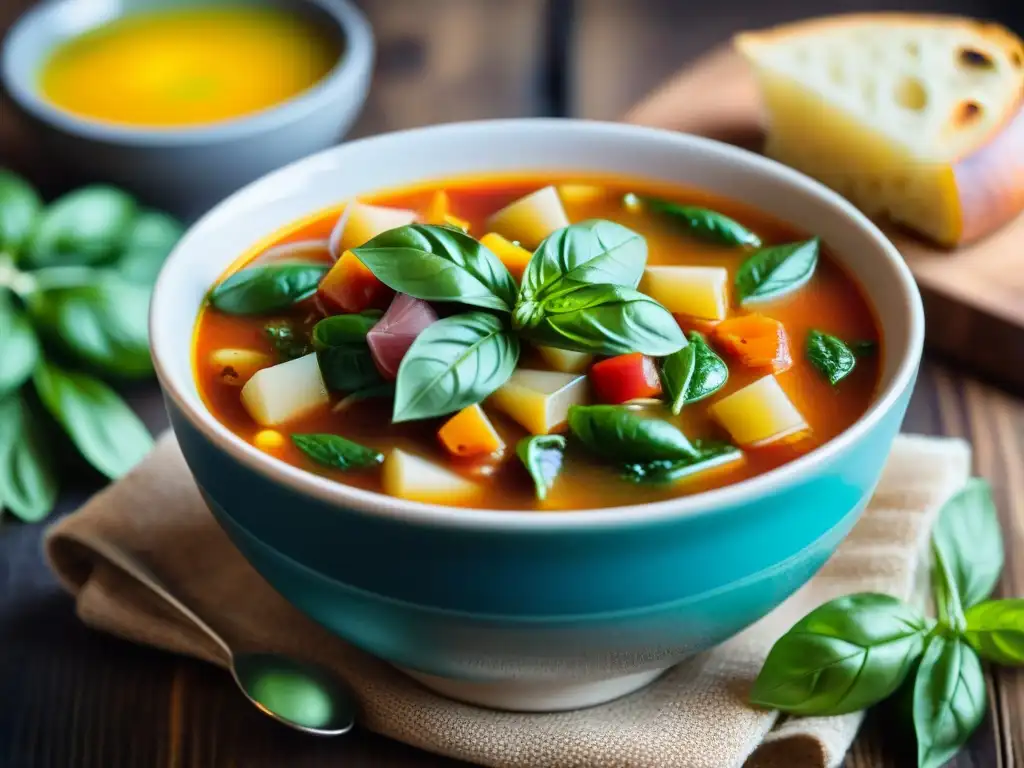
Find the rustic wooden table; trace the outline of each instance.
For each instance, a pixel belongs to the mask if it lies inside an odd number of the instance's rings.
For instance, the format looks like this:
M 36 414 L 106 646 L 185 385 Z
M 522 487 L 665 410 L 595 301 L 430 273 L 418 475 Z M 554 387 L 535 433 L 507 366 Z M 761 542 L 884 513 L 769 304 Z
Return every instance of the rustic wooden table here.
M 297 735 L 271 723 L 242 700 L 225 674 L 206 665 L 131 645 L 88 630 L 74 618 L 72 602 L 59 589 L 39 558 L 41 526 L 0 525 L 0 768 L 282 768 L 344 765 L 353 768 L 455 768 L 461 764 L 365 733 L 327 742 Z M 709 7 L 677 1 L 569 0 L 363 0 L 379 39 L 379 58 L 373 90 L 355 135 L 441 122 L 503 116 L 566 115 L 613 119 L 672 71 L 743 26 L 755 26 L 823 11 L 896 6 L 871 0 L 846 0 L 814 6 L 812 0 L 783 0 L 759 4 L 750 0 L 720 0 Z M 1024 400 L 929 358 L 925 363 L 905 424 L 906 431 L 963 436 L 974 442 L 976 471 L 994 483 L 1009 547 L 1001 594 L 1024 594 Z M 989 676 L 990 714 L 967 748 L 952 764 L 958 768 L 1024 765 L 1024 671 L 1003 671 Z M 48 192 L 57 193 L 75 181 L 39 153 L 8 103 L 0 101 L 0 163 L 24 171 Z M 892 768 L 914 764 L 912 739 L 904 725 L 871 715 L 846 763 L 847 768 Z M 911 0 L 900 5 L 999 16 L 1021 31 L 1024 21 L 1017 0 L 991 0 L 984 8 L 952 0 Z M 128 393 L 133 403 L 154 431 L 167 425 L 155 384 Z M 60 504 L 60 514 L 72 510 L 101 485 L 99 477 L 75 470 Z M 0 5 L 1 32 L 32 0 L 4 0 Z

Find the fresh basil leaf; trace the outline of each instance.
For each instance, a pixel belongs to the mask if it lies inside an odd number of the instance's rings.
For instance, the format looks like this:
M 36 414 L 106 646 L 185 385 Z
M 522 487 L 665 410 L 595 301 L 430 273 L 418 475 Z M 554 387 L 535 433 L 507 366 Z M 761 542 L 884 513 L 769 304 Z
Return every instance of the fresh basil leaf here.
M 742 459 L 743 455 L 741 450 L 727 443 L 717 443 L 705 444 L 695 441 L 694 446 L 698 454 L 696 457 L 672 460 L 662 460 L 645 463 L 627 464 L 624 470 L 624 477 L 632 482 L 647 484 L 670 484 L 698 473 Z
M 663 362 L 661 372 L 661 382 L 673 414 L 680 414 L 684 404 L 696 402 L 709 396 L 723 387 L 728 378 L 728 366 L 706 343 L 702 335 L 696 332 L 691 332 L 688 345 L 666 357 Z
M 847 345 L 851 352 L 858 358 L 869 357 L 875 355 L 878 350 L 878 343 L 871 340 L 856 340 L 848 343 Z
M 221 312 L 236 315 L 261 315 L 283 310 L 313 295 L 328 270 L 328 265 L 312 262 L 279 262 L 265 265 L 246 268 L 233 274 L 211 290 L 208 297 L 211 305 Z
M 933 589 L 933 596 L 939 621 L 943 625 L 951 629 L 957 634 L 963 633 L 966 623 L 959 590 L 955 582 L 953 573 L 943 552 L 933 540 L 931 543 L 933 555 L 933 562 L 931 570 L 931 581 Z
M 664 460 L 699 459 L 698 451 L 678 428 L 666 421 L 640 415 L 626 406 L 604 405 L 574 406 L 569 408 L 568 421 L 570 430 L 590 451 L 604 458 L 621 463 L 643 463 Z
M 277 355 L 279 362 L 285 362 L 302 357 L 314 351 L 312 341 L 308 333 L 294 322 L 287 320 L 278 320 L 265 324 L 264 330 Z
M 15 396 L 0 401 L 0 498 L 15 516 L 26 522 L 36 522 L 44 518 L 54 508 L 58 490 L 58 483 L 50 459 L 51 451 L 43 437 L 39 424 L 24 400 Z
M 435 225 L 415 224 L 386 231 L 352 252 L 379 280 L 395 290 L 426 301 L 456 302 L 499 311 L 510 312 L 516 300 L 517 286 L 507 268 L 487 247 L 457 229 Z
M 39 195 L 29 183 L 19 176 L 5 169 L 0 169 L 0 251 L 16 256 L 29 236 L 43 205 Z
M 481 312 L 471 312 L 442 319 L 428 326 L 416 339 L 401 362 L 397 376 L 393 418 L 394 423 L 441 416 L 480 402 L 504 384 L 514 370 L 519 357 L 520 347 L 518 338 L 507 330 L 499 317 Z
M 104 374 L 120 376 L 141 376 L 151 374 L 152 366 L 148 336 L 148 313 L 150 290 L 146 287 L 125 281 L 110 272 L 94 270 L 90 283 L 40 290 L 28 296 L 27 307 L 31 318 L 37 329 L 51 342 Z
M 805 352 L 808 359 L 814 367 L 833 387 L 854 370 L 856 359 L 851 349 L 842 341 L 836 337 L 817 330 L 810 330 L 806 339 Z
M 38 340 L 28 320 L 5 296 L 0 295 L 0 398 L 20 387 L 31 375 L 40 353 Z
M 520 296 L 521 301 L 540 301 L 557 289 L 557 284 L 564 279 L 578 283 L 619 285 L 628 288 L 637 288 L 647 261 L 647 245 L 643 237 L 626 227 L 611 221 L 601 220 L 590 220 L 559 229 L 542 241 L 524 271 Z
M 136 219 L 127 233 L 116 269 L 121 276 L 130 281 L 150 285 L 154 283 L 165 260 L 184 233 L 184 227 L 174 218 L 164 213 L 155 211 L 144 211 Z
M 300 450 L 314 461 L 325 466 L 341 470 L 360 469 L 379 465 L 385 460 L 382 453 L 337 435 L 329 434 L 294 434 L 290 436 L 294 443 Z
M 966 612 L 966 625 L 965 638 L 984 659 L 1003 665 L 1024 665 L 1024 599 L 1007 599 L 984 602 L 975 605 Z
M 543 501 L 561 470 L 567 440 L 562 435 L 535 435 L 521 439 L 516 446 L 516 452 L 535 484 L 537 499 Z
M 317 323 L 313 330 L 312 339 L 321 373 L 329 390 L 351 392 L 363 389 L 380 383 L 381 378 L 366 340 L 367 333 L 376 325 L 380 318 L 380 313 L 374 313 L 337 315 L 326 318 Z
M 34 373 L 35 388 L 45 407 L 67 433 L 81 454 L 92 466 L 111 479 L 117 479 L 136 465 L 152 447 L 152 439 L 142 422 L 115 392 L 99 380 L 78 372 L 67 371 L 47 362 L 40 362 Z
M 731 218 L 712 210 L 700 207 L 683 205 L 652 198 L 644 198 L 644 202 L 650 210 L 668 217 L 684 226 L 691 235 L 703 240 L 733 246 L 747 246 L 759 249 L 762 243 L 759 236 Z
M 936 634 L 930 638 L 915 678 L 914 695 L 914 722 L 918 745 L 918 764 L 920 768 L 939 768 L 955 755 L 982 721 L 987 705 L 986 686 L 981 664 L 976 652 L 966 643 L 957 638 Z
M 818 237 L 807 241 L 759 249 L 742 263 L 736 275 L 735 282 L 736 295 L 741 304 L 745 305 L 775 299 L 799 289 L 811 278 L 817 265 L 820 243 Z
M 921 653 L 931 623 L 911 607 L 888 595 L 861 592 L 824 603 L 794 625 L 772 648 L 752 689 L 751 700 L 754 704 L 804 716 L 834 716 L 862 710 L 883 700 L 899 688 Z
M 996 509 L 988 482 L 973 477 L 962 490 L 945 504 L 940 513 L 932 534 L 933 543 L 941 555 L 965 610 L 989 597 L 997 584 L 1004 562 L 1003 541 Z
M 579 284 L 572 281 L 560 283 L 558 289 L 541 303 L 518 305 L 512 321 L 523 336 L 540 344 L 563 349 L 611 356 L 636 352 L 656 357 L 669 355 L 683 347 L 686 342 L 672 314 L 655 301 L 633 289 L 614 285 Z
M 71 192 L 50 204 L 39 217 L 23 254 L 24 262 L 34 268 L 58 265 L 96 265 L 111 261 L 120 253 L 137 213 L 137 205 L 133 198 L 123 191 L 110 186 L 94 185 Z

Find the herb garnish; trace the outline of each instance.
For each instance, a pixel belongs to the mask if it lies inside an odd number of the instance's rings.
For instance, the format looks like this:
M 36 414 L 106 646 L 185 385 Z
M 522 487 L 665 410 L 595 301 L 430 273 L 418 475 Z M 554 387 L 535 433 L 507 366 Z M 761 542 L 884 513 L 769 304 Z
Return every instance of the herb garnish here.
M 817 265 L 820 242 L 817 237 L 807 241 L 763 248 L 755 252 L 742 263 L 735 278 L 736 295 L 742 305 L 775 299 L 799 289 L 811 278 Z
M 811 330 L 808 334 L 805 346 L 805 352 L 808 359 L 814 367 L 833 387 L 837 384 L 854 370 L 856 362 L 855 354 L 841 339 L 818 330 Z
M 706 343 L 702 335 L 696 332 L 690 332 L 687 346 L 665 358 L 661 371 L 662 386 L 667 397 L 672 413 L 676 415 L 680 414 L 684 404 L 696 402 L 709 396 L 725 385 L 728 378 L 728 368 L 723 360 Z
M 703 240 L 731 246 L 747 246 L 759 249 L 762 243 L 759 236 L 736 221 L 716 211 L 696 206 L 684 205 L 651 198 L 642 198 L 649 209 L 665 216 L 681 224 L 692 235 Z
M 516 453 L 529 473 L 535 485 L 537 499 L 544 501 L 548 493 L 561 469 L 566 445 L 566 438 L 560 435 L 535 435 L 522 438 L 516 446 Z
M 358 469 L 376 466 L 384 462 L 384 456 L 379 452 L 337 435 L 329 434 L 293 434 L 291 438 L 296 446 L 311 459 L 324 466 L 344 470 Z

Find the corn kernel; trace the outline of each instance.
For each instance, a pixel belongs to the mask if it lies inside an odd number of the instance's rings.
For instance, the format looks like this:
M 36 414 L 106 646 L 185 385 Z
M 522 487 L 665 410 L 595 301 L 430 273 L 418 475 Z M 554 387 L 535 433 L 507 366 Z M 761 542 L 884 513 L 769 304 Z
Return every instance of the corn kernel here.
M 257 433 L 253 440 L 254 445 L 259 449 L 266 452 L 273 452 L 281 448 L 285 445 L 285 437 L 278 431 L 269 429 L 265 429 Z

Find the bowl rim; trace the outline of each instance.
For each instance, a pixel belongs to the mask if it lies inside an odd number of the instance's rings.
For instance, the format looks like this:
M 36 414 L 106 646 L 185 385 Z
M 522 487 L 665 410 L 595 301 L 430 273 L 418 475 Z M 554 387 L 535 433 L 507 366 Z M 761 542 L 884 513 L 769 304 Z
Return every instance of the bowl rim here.
M 337 93 L 353 89 L 371 73 L 375 48 L 372 28 L 363 13 L 349 0 L 285 0 L 286 4 L 312 6 L 318 8 L 332 18 L 344 37 L 344 48 L 337 61 L 325 76 L 311 86 L 290 98 L 253 113 L 208 123 L 171 127 L 137 127 L 82 117 L 52 104 L 42 97 L 34 83 L 16 75 L 12 41 L 43 22 L 58 7 L 76 4 L 88 0 L 43 0 L 17 18 L 3 38 L 0 50 L 0 80 L 14 102 L 33 118 L 78 137 L 107 143 L 149 148 L 169 148 L 229 142 L 271 131 L 307 117 L 329 103 Z M 130 15 L 122 6 L 112 19 L 120 19 Z M 219 4 L 198 0 L 198 6 Z
M 586 529 L 631 528 L 672 519 L 712 514 L 753 502 L 812 477 L 814 471 L 861 440 L 883 420 L 915 380 L 923 350 L 925 313 L 916 283 L 900 253 L 876 225 L 840 195 L 802 173 L 753 152 L 707 138 L 660 129 L 611 122 L 558 118 L 517 118 L 462 122 L 401 130 L 349 142 L 315 154 L 284 167 L 239 190 L 202 217 L 191 229 L 197 230 L 217 218 L 221 211 L 254 195 L 258 190 L 279 188 L 285 178 L 301 171 L 303 164 L 314 165 L 359 145 L 381 142 L 398 142 L 427 134 L 455 139 L 472 132 L 494 132 L 506 138 L 515 132 L 536 131 L 552 135 L 557 131 L 571 131 L 581 136 L 626 136 L 636 141 L 655 140 L 729 159 L 813 194 L 852 220 L 865 237 L 882 251 L 902 294 L 909 339 L 889 384 L 878 393 L 865 414 L 849 428 L 821 446 L 778 468 L 731 485 L 653 503 L 542 514 L 536 511 L 456 507 L 405 500 L 351 486 L 308 472 L 264 453 L 234 434 L 200 403 L 198 408 L 178 389 L 163 358 L 165 331 L 160 320 L 172 304 L 171 265 L 190 245 L 187 233 L 166 261 L 154 290 L 150 316 L 151 347 L 156 372 L 165 396 L 210 443 L 249 470 L 298 493 L 346 511 L 419 525 L 468 530 L 531 532 L 577 531 Z M 168 343 L 174 333 L 167 328 Z

